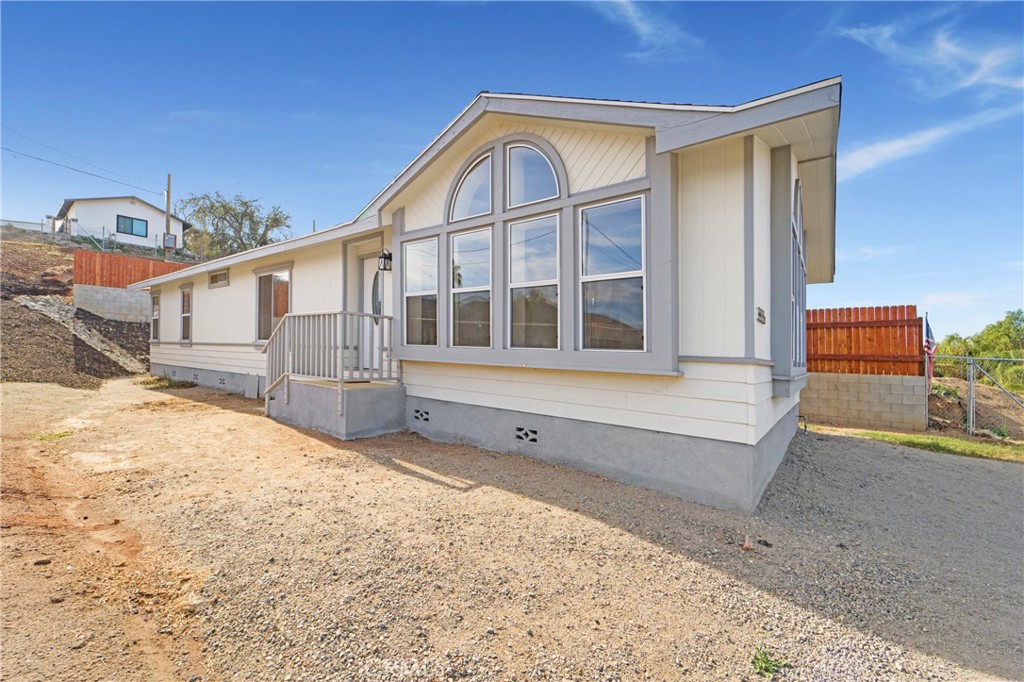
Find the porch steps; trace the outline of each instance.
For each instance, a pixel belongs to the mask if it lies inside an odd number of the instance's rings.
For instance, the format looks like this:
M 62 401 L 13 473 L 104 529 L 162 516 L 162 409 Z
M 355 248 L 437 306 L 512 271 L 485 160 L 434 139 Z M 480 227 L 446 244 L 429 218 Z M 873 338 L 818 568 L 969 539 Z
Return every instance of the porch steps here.
M 369 382 L 346 382 L 340 392 L 337 381 L 297 378 L 293 377 L 273 388 L 267 399 L 267 415 L 275 420 L 296 426 L 314 429 L 344 440 L 363 438 L 399 431 L 405 428 L 405 388 L 402 384 Z

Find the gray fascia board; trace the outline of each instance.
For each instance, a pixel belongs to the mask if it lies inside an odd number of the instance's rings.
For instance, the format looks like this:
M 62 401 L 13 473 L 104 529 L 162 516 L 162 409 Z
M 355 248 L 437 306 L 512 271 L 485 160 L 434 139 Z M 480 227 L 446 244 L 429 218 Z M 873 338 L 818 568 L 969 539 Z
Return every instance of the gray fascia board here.
M 375 215 L 361 221 L 336 226 L 316 232 L 296 237 L 203 263 L 171 273 L 132 284 L 126 287 L 130 290 L 139 290 L 191 277 L 211 271 L 225 268 L 296 249 L 305 248 L 327 242 L 345 238 L 380 229 Z
M 714 114 L 697 120 L 661 126 L 657 130 L 657 152 L 673 151 L 705 142 L 748 131 L 771 124 L 840 106 L 841 84 L 836 82 L 820 88 L 809 90 L 754 106 L 727 113 Z

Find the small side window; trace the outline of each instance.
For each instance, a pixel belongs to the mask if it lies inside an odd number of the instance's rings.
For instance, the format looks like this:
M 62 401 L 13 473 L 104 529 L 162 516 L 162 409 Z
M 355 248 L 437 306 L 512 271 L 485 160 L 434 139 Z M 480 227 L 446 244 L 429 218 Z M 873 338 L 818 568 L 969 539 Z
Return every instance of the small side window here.
M 159 341 L 160 301 L 159 293 L 151 296 L 152 303 L 151 322 L 151 341 Z
M 192 316 L 192 288 L 190 286 L 181 290 L 181 341 L 191 342 L 192 336 L 191 332 L 192 328 L 191 324 Z
M 209 274 L 209 282 L 208 284 L 209 288 L 215 288 L 229 286 L 229 271 L 225 269 L 223 270 L 214 271 Z

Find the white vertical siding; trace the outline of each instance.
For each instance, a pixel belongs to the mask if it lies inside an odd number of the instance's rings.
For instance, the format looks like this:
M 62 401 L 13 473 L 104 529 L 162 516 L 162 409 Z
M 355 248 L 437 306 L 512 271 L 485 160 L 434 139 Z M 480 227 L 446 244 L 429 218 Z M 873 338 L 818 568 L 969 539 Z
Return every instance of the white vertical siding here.
M 771 149 L 760 139 L 754 136 L 753 157 L 753 207 L 754 305 L 766 311 L 766 324 L 754 323 L 754 356 L 760 359 L 771 359 L 771 326 L 773 318 L 770 304 L 771 300 L 771 255 L 770 232 L 771 204 Z
M 645 137 L 637 135 L 625 135 L 575 128 L 540 125 L 524 122 L 492 124 L 468 134 L 472 136 L 459 147 L 467 151 L 443 156 L 435 161 L 436 169 L 431 171 L 425 180 L 409 192 L 404 202 L 406 230 L 411 230 L 440 224 L 443 218 L 444 204 L 456 174 L 466 160 L 465 156 L 489 140 L 517 133 L 528 133 L 544 138 L 555 148 L 566 167 L 570 192 L 575 193 L 642 177 L 646 174 L 646 154 Z M 495 159 L 493 163 L 503 163 L 503 159 Z
M 703 145 L 679 154 L 679 211 L 680 353 L 684 356 L 713 356 L 742 357 L 744 353 L 744 288 L 747 275 L 744 264 L 744 142 L 738 137 Z

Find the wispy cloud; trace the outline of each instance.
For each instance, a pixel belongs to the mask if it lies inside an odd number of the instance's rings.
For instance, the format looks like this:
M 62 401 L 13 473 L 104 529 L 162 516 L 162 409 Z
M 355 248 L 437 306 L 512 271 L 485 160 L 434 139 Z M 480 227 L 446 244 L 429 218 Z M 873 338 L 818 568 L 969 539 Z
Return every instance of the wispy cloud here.
M 860 246 L 849 248 L 836 249 L 836 260 L 860 262 L 873 260 L 878 258 L 907 252 L 913 250 L 915 247 L 911 245 L 890 245 L 886 246 Z
M 986 110 L 951 123 L 933 127 L 907 134 L 903 136 L 866 145 L 840 155 L 837 173 L 838 181 L 847 180 L 887 164 L 925 151 L 945 140 L 1020 114 L 1022 111 L 1019 105 L 1009 107 Z
M 906 72 L 911 84 L 926 96 L 938 98 L 963 90 L 981 91 L 989 95 L 1024 89 L 1024 76 L 1022 72 L 1022 42 L 1017 31 L 1010 37 L 987 37 L 973 41 L 955 34 L 959 10 L 957 5 L 949 4 L 932 11 L 923 11 L 888 24 L 839 29 L 839 33 L 880 53 Z
M 628 55 L 638 61 L 650 63 L 684 61 L 694 58 L 704 43 L 701 39 L 685 30 L 668 18 L 651 10 L 649 6 L 642 6 L 631 0 L 614 0 L 603 2 L 597 2 L 593 5 L 605 18 L 630 30 L 639 42 L 640 49 Z

